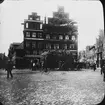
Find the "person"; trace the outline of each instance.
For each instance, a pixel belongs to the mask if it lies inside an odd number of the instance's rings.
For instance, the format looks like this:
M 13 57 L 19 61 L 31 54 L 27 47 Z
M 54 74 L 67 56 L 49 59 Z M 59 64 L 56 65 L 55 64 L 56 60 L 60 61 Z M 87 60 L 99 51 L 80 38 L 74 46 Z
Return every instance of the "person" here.
M 13 78 L 12 70 L 13 68 L 13 64 L 11 60 L 8 60 L 6 67 L 7 74 L 7 78 L 8 80 L 10 74 L 11 78 Z
M 102 68 L 104 64 L 104 61 L 103 58 L 100 62 L 101 72 L 101 76 L 103 72 L 102 73 Z
M 102 71 L 104 76 L 103 77 L 104 82 L 105 80 L 105 63 L 102 68 Z
M 93 63 L 93 68 L 95 72 L 96 69 L 96 65 L 97 64 Z

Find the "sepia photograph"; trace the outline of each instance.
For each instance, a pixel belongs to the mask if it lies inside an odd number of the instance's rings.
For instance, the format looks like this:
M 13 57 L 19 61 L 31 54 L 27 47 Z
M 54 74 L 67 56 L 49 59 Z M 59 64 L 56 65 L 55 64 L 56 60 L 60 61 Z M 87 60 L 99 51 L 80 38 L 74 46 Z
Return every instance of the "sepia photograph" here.
M 105 98 L 105 45 L 104 22 L 104 8 L 102 2 L 99 0 L 1 0 L 0 3 L 0 105 L 101 105 Z

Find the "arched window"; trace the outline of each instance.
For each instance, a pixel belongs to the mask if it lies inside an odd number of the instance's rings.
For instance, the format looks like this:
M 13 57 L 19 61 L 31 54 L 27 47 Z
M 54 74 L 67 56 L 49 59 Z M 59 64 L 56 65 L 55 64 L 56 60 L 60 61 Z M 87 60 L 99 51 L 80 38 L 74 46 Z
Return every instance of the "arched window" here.
M 59 39 L 62 40 L 63 38 L 62 34 L 61 36 L 60 34 Z
M 65 37 L 65 40 L 69 40 L 69 36 L 67 34 Z
M 76 36 L 72 36 L 72 39 L 74 42 L 76 38 L 74 37 Z

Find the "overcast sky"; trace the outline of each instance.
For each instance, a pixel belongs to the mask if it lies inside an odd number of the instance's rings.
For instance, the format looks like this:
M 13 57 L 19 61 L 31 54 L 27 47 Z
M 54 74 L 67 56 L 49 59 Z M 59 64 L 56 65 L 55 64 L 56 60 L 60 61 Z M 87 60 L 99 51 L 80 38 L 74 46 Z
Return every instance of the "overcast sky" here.
M 72 19 L 77 22 L 78 28 L 78 43 L 79 51 L 85 49 L 86 46 L 88 45 L 92 45 L 94 44 L 99 33 L 100 28 L 101 29 L 104 29 L 103 13 L 103 9 L 102 5 L 100 1 L 80 1 L 62 0 L 6 0 L 1 4 L 0 5 L 0 52 L 5 52 L 7 56 L 8 52 L 8 50 L 10 43 L 15 42 L 22 42 L 23 40 L 23 26 L 20 24 L 24 22 L 24 19 L 27 19 L 29 14 L 30 14 L 33 12 L 37 12 L 42 18 L 46 15 L 47 17 L 52 16 L 52 12 L 55 11 L 57 11 L 57 7 L 60 6 L 64 6 L 65 10 L 65 12 L 68 12 L 69 14 L 69 18 Z

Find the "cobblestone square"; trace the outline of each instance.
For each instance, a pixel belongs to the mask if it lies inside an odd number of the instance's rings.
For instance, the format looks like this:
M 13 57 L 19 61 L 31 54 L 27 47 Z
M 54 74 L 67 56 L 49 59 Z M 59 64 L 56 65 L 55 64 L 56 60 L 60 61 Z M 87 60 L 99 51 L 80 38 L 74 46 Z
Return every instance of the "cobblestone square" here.
M 4 74 L 0 75 L 0 100 L 3 104 L 4 105 L 94 105 L 99 103 L 102 101 L 104 94 L 104 87 L 105 83 L 103 82 L 103 78 L 99 70 L 96 70 L 95 72 L 91 70 L 85 70 L 81 71 L 52 71 L 48 73 L 43 73 L 39 72 L 35 73 L 15 73 L 15 71 L 13 71 L 14 78 L 12 79 L 6 79 L 6 75 Z

